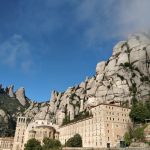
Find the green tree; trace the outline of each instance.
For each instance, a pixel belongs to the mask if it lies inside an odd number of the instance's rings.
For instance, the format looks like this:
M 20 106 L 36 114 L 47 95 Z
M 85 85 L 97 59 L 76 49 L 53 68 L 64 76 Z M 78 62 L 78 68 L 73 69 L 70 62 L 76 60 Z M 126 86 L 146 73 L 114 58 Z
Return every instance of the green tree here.
M 61 146 L 61 144 L 59 140 L 53 139 L 51 139 L 46 137 L 43 139 L 43 143 L 42 150 L 46 150 L 55 149 L 59 149 Z
M 137 128 L 134 132 L 134 138 L 139 141 L 143 141 L 144 139 L 144 128 L 146 127 L 140 127 L 142 128 Z
M 29 139 L 25 145 L 25 146 L 24 150 L 42 150 L 42 147 L 39 141 L 33 138 L 31 139 Z
M 124 136 L 124 140 L 126 145 L 129 146 L 131 143 L 131 137 L 129 132 L 126 132 Z
M 138 102 L 138 103 L 133 105 L 131 109 L 130 116 L 133 122 L 138 123 L 143 123 L 146 121 L 144 120 L 150 118 L 149 111 L 147 107 L 146 108 L 146 104 L 145 106 L 142 102 Z
M 58 148 L 57 149 L 61 147 L 62 146 L 60 141 L 55 139 L 54 142 L 54 148 Z
M 74 147 L 73 140 L 74 142 L 74 138 L 72 137 L 68 139 L 66 143 L 66 146 L 69 147 Z
M 70 122 L 70 116 L 69 115 L 65 115 L 65 119 L 64 117 L 62 125 L 65 125 Z
M 69 139 L 68 140 L 66 144 L 68 147 L 82 147 L 82 139 L 80 135 L 79 134 L 75 134 L 74 137 L 73 137 Z

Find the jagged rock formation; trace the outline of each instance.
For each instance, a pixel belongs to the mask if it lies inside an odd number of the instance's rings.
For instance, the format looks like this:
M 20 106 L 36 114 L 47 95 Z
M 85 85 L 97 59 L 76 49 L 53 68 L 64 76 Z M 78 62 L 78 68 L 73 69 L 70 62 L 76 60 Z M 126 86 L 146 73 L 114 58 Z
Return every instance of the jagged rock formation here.
M 26 105 L 27 101 L 25 97 L 25 91 L 24 87 L 22 87 L 18 89 L 15 94 L 17 99 L 18 99 L 20 103 L 24 106 Z
M 53 122 L 60 125 L 64 117 L 65 116 L 69 116 L 72 121 L 79 113 L 83 112 L 88 111 L 91 106 L 97 105 L 101 103 L 112 103 L 118 105 L 126 105 L 130 106 L 134 100 L 150 100 L 150 37 L 145 34 L 137 34 L 132 36 L 126 41 L 122 41 L 117 44 L 113 49 L 113 53 L 111 57 L 106 61 L 101 62 L 97 64 L 96 69 L 96 75 L 92 77 L 88 78 L 80 84 L 76 86 L 68 88 L 65 92 L 61 93 L 54 91 L 52 92 L 50 102 L 48 103 L 39 104 L 37 103 L 30 106 L 24 114 L 33 118 L 43 118 L 47 117 Z
M 8 88 L 8 95 L 11 97 L 15 97 L 14 90 L 14 85 L 10 85 Z

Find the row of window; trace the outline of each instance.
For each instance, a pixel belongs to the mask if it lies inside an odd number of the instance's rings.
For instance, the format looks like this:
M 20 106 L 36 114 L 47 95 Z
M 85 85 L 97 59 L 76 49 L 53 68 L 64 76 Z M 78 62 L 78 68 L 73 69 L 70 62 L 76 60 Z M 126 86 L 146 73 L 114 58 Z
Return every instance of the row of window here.
M 1 143 L 0 148 L 11 148 L 13 144 L 11 143 L 6 143 L 8 142 L 4 143 Z
M 116 119 L 111 117 L 107 117 L 107 120 L 118 121 L 121 122 L 121 121 L 124 122 L 129 122 L 129 120 L 127 119 L 122 119 L 118 118 L 117 120 Z

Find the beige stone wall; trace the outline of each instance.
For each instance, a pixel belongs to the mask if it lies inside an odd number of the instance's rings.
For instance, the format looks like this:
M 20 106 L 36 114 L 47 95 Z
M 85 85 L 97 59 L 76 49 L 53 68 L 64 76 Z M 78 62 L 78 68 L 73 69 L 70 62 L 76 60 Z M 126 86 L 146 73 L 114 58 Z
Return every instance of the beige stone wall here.
M 47 120 L 39 120 L 31 121 L 28 125 L 25 117 L 19 117 L 17 121 L 16 131 L 15 134 L 13 150 L 24 150 L 24 144 L 26 144 L 29 139 L 34 138 L 41 142 L 41 145 L 44 138 L 44 137 L 48 137 L 54 139 L 54 138 L 58 139 L 59 137 L 59 133 L 55 130 L 58 130 L 58 126 L 53 124 Z
M 92 129 L 92 125 L 90 124 L 93 124 L 92 120 L 93 120 L 92 116 L 91 118 L 86 119 L 82 121 L 79 121 L 75 123 L 72 123 L 68 125 L 61 127 L 60 128 L 59 133 L 60 131 L 59 138 L 59 139 L 63 145 L 64 145 L 66 141 L 77 133 L 79 133 L 81 135 L 84 145 L 82 146 L 87 147 L 88 147 L 92 144 L 93 138 L 92 133 L 93 135 Z M 92 138 L 89 138 L 90 137 Z
M 101 104 L 101 105 L 96 106 L 91 108 L 91 113 L 92 111 L 93 116 L 87 118 L 67 125 L 58 127 L 59 126 L 53 124 L 47 120 L 37 120 L 33 121 L 28 124 L 27 125 L 26 118 L 24 117 L 19 117 L 17 121 L 17 125 L 15 135 L 14 141 L 13 150 L 22 150 L 24 149 L 24 145 L 28 140 L 32 138 L 36 138 L 38 140 L 42 143 L 42 141 L 44 137 L 48 137 L 58 139 L 60 140 L 62 144 L 65 144 L 68 139 L 72 137 L 77 133 L 81 135 L 83 143 L 83 147 L 105 148 L 109 143 L 111 147 L 115 147 L 119 144 L 120 140 L 123 140 L 124 133 L 128 130 L 128 126 L 130 123 L 129 115 L 130 109 L 124 108 L 117 106 L 113 106 Z
M 147 123 L 147 127 L 144 129 L 145 141 L 150 142 L 150 123 Z
M 105 147 L 106 147 L 107 143 L 110 143 L 110 147 L 116 147 L 123 138 L 123 137 L 125 133 L 128 129 L 129 124 L 131 124 L 131 119 L 130 121 L 129 115 L 130 109 L 120 107 L 116 106 L 104 105 L 100 105 L 96 107 L 95 107 L 93 111 L 94 118 L 101 118 L 101 122 L 103 122 L 103 129 L 100 130 L 103 131 L 103 136 L 102 134 L 103 140 L 102 146 Z
M 44 137 L 48 137 L 54 139 L 55 137 L 55 135 L 58 139 L 58 133 L 56 131 L 58 130 L 58 126 L 54 125 L 50 122 L 47 120 L 36 120 L 34 121 L 29 123 L 29 124 L 26 130 L 25 134 L 24 145 L 29 139 L 34 138 L 36 138 L 38 140 L 42 143 Z M 55 134 L 56 132 L 56 135 Z
M 22 150 L 24 147 L 24 140 L 26 128 L 27 128 L 26 119 L 25 117 L 19 117 L 17 120 L 17 124 L 15 134 L 13 148 L 13 150 Z
M 4 137 L 6 138 L 0 138 L 0 150 L 12 150 L 13 146 L 14 138 L 12 137 L 13 138 L 9 137 L 10 138 Z
M 43 139 L 46 137 L 53 139 L 54 139 L 55 131 L 55 129 L 54 128 L 41 126 L 42 127 L 39 127 L 35 128 L 35 132 L 36 132 L 35 134 L 35 138 L 42 143 L 43 143 Z
M 111 147 L 116 147 L 118 143 L 119 145 L 120 140 L 122 140 L 125 133 L 128 129 L 128 125 L 129 125 L 131 121 L 130 122 L 129 115 L 130 109 L 120 107 L 116 106 L 104 105 L 101 105 L 94 107 L 90 110 L 92 111 L 93 117 L 88 118 L 78 122 L 69 124 L 65 126 L 60 127 L 60 132 L 59 139 L 62 143 L 63 144 L 71 137 L 72 137 L 77 133 L 79 133 L 81 135 L 83 142 L 83 147 L 107 147 L 107 143 L 109 143 Z

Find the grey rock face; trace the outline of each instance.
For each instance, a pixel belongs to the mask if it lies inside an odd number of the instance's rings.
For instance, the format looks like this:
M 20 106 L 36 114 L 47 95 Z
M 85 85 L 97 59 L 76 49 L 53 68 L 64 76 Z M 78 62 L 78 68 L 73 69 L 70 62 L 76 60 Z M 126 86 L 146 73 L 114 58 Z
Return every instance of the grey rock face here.
M 22 87 L 18 89 L 15 94 L 16 94 L 16 97 L 23 106 L 27 105 L 26 104 L 25 91 L 26 90 Z
M 0 122 L 4 122 L 4 123 L 8 124 L 8 118 L 9 118 L 7 113 L 5 113 L 5 111 L 1 109 L 0 110 Z
M 13 92 L 14 86 L 12 85 L 11 84 L 8 88 L 8 93 L 10 97 L 15 97 L 14 90 Z
M 111 57 L 105 63 L 104 61 L 97 64 L 96 69 L 96 75 L 90 78 L 86 78 L 86 80 L 82 82 L 78 85 L 67 89 L 65 92 L 61 93 L 54 91 L 51 96 L 49 104 L 51 106 L 47 107 L 39 106 L 39 109 L 37 106 L 33 106 L 33 108 L 28 108 L 27 112 L 34 117 L 34 113 L 38 116 L 44 116 L 48 114 L 50 119 L 60 125 L 62 122 L 65 115 L 69 115 L 72 121 L 76 115 L 80 112 L 87 111 L 89 107 L 97 105 L 101 103 L 107 103 L 107 104 L 111 103 L 119 105 L 119 104 L 126 105 L 132 105 L 132 98 L 136 98 L 138 100 L 148 100 L 150 97 L 150 38 L 146 35 L 141 34 L 137 34 L 132 36 L 126 41 L 122 41 L 117 44 L 113 49 L 113 53 Z M 22 102 L 24 105 L 24 99 Z
M 96 73 L 98 74 L 103 73 L 103 72 L 105 68 L 106 63 L 103 61 L 99 63 L 98 63 L 96 67 Z

